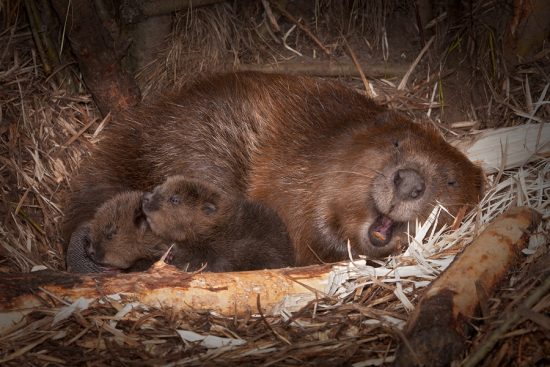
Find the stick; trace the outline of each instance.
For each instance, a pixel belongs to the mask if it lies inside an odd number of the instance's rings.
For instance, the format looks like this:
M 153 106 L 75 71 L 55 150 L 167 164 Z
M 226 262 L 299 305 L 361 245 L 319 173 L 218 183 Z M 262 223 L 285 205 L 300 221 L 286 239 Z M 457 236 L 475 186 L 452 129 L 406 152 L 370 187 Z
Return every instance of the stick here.
M 225 70 L 244 71 L 258 71 L 268 73 L 278 73 L 299 74 L 330 77 L 333 76 L 355 76 L 360 77 L 360 73 L 353 62 L 317 61 L 309 61 L 304 63 L 300 62 L 288 62 L 273 64 L 241 64 L 228 66 Z M 393 76 L 401 76 L 406 72 L 406 68 L 400 65 L 392 64 L 370 64 L 360 64 L 360 68 L 364 71 L 365 74 L 371 77 L 380 77 L 387 78 Z
M 269 0 L 261 0 L 263 6 L 266 14 L 266 17 L 269 21 L 273 28 L 275 32 L 281 32 L 281 30 L 273 13 L 269 4 Z
M 324 296 L 327 288 L 332 265 L 320 265 L 305 267 L 229 273 L 187 273 L 160 261 L 146 272 L 111 274 L 103 273 L 83 274 L 49 271 L 22 273 L 0 274 L 0 330 L 8 326 L 34 308 L 45 306 L 44 300 L 52 298 L 47 295 L 53 295 L 68 302 L 73 302 L 81 297 L 93 299 L 113 294 L 123 294 L 151 307 L 170 307 L 176 310 L 211 310 L 227 316 L 257 313 L 257 296 L 261 295 L 263 311 L 268 315 L 288 297 L 292 296 L 301 297 L 302 303 Z
M 476 291 L 476 282 L 490 294 L 504 277 L 516 259 L 519 252 L 526 244 L 528 231 L 540 219 L 540 215 L 527 207 L 511 209 L 494 220 L 476 240 L 463 251 L 454 261 L 430 286 L 409 319 L 405 332 L 406 336 L 420 363 L 425 366 L 437 366 L 450 365 L 465 348 L 468 320 L 473 317 L 479 304 L 479 297 Z M 400 346 L 396 356 L 396 366 L 410 366 L 413 359 L 410 349 Z
M 355 53 L 346 40 L 344 38 L 345 45 L 360 76 L 365 88 L 365 92 L 367 96 L 372 97 L 370 98 L 375 97 L 374 92 L 370 83 L 367 79 L 357 58 Z
M 279 12 L 288 19 L 295 24 L 313 40 L 322 50 L 325 54 L 329 56 L 331 55 L 331 51 L 323 45 L 323 43 L 305 26 L 281 6 L 277 3 L 274 4 Z
M 426 52 L 433 42 L 436 36 L 432 36 L 428 42 L 423 48 L 408 70 L 398 86 L 397 90 L 403 90 L 405 87 L 407 83 L 410 76 L 420 61 L 423 56 Z
M 24 4 L 26 9 L 33 37 L 37 50 L 42 61 L 42 64 L 45 72 L 48 76 L 52 72 L 53 68 L 48 57 L 41 38 L 39 34 L 39 21 L 35 11 L 35 3 L 29 0 L 24 0 Z
M 454 144 L 455 146 L 467 155 L 470 160 L 480 163 L 486 174 L 497 172 L 501 169 L 508 169 L 518 167 L 539 156 L 548 156 L 550 153 L 550 124 L 546 123 L 541 124 L 527 124 L 514 127 L 489 130 L 485 130 L 471 138 L 462 138 Z

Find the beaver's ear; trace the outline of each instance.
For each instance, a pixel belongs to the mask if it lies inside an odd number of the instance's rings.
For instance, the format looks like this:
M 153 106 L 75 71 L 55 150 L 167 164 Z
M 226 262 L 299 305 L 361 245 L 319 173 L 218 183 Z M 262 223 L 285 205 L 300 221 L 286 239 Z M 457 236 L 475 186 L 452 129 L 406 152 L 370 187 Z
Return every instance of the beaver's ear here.
M 393 123 L 397 123 L 400 121 L 409 120 L 409 118 L 404 114 L 403 113 L 391 110 L 384 110 L 376 115 L 373 120 L 376 127 L 381 127 L 387 124 Z
M 482 168 L 480 167 L 476 167 L 479 171 L 474 182 L 475 187 L 478 192 L 480 193 L 480 196 L 479 201 L 484 196 L 486 189 L 487 183 L 487 179 L 485 174 Z
M 387 110 L 384 111 L 376 115 L 374 119 L 374 125 L 378 127 L 388 123 L 389 122 L 394 118 L 395 118 L 395 112 Z
M 205 202 L 202 207 L 202 211 L 207 215 L 210 215 L 216 212 L 217 210 L 217 205 L 211 202 Z
M 147 231 L 148 229 L 148 224 L 146 216 L 143 211 L 139 207 L 134 213 L 133 223 L 138 230 L 143 233 Z

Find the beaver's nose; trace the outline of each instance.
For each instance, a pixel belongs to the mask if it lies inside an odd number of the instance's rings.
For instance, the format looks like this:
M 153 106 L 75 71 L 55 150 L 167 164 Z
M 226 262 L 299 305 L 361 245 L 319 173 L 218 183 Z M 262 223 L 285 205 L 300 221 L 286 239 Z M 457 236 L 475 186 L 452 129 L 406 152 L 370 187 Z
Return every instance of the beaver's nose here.
M 88 256 L 89 257 L 93 259 L 95 258 L 96 252 L 94 247 L 92 243 L 93 242 L 88 240 L 83 242 L 85 243 L 83 244 L 85 251 Z
M 154 199 L 153 194 L 148 192 L 143 195 L 142 200 L 142 210 L 146 213 L 158 210 L 158 206 Z
M 423 194 L 425 190 L 425 182 L 421 174 L 417 171 L 413 169 L 401 169 L 395 172 L 393 181 L 395 186 L 396 193 L 399 198 L 403 200 L 412 200 L 419 199 Z
M 148 192 L 144 194 L 142 200 L 143 205 L 145 205 L 149 203 L 150 201 L 151 203 L 152 196 L 153 194 Z

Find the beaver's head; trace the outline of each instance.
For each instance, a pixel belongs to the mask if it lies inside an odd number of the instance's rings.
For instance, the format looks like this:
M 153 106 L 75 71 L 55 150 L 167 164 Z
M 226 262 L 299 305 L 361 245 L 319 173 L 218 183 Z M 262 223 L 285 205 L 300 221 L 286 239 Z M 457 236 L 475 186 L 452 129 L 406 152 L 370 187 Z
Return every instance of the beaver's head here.
M 193 240 L 209 234 L 225 214 L 231 205 L 227 198 L 211 185 L 194 180 L 188 179 L 184 176 L 176 175 L 167 178 L 165 182 L 154 189 L 152 193 L 145 194 L 143 198 L 143 210 L 152 231 L 163 238 L 174 241 L 182 241 Z
M 131 267 L 136 261 L 162 255 L 162 240 L 151 232 L 145 217 L 141 209 L 141 200 L 143 193 L 138 191 L 120 193 L 106 202 L 98 209 L 89 225 L 89 238 L 84 248 L 90 258 L 101 265 L 123 269 Z
M 440 204 L 450 212 L 440 216 L 439 225 L 452 222 L 454 216 L 462 206 L 473 207 L 482 197 L 484 177 L 481 169 L 469 161 L 464 155 L 444 141 L 435 130 L 423 127 L 397 115 L 390 114 L 385 119 L 361 131 L 355 131 L 350 139 L 350 144 L 334 162 L 334 171 L 344 172 L 337 176 L 323 189 L 331 191 L 331 195 L 322 195 L 330 198 L 323 206 L 319 222 L 323 231 L 329 233 L 342 244 L 349 239 L 355 253 L 376 257 L 386 256 L 397 250 L 406 243 L 405 234 L 407 227 L 414 229 L 415 220 L 425 221 L 436 205 Z

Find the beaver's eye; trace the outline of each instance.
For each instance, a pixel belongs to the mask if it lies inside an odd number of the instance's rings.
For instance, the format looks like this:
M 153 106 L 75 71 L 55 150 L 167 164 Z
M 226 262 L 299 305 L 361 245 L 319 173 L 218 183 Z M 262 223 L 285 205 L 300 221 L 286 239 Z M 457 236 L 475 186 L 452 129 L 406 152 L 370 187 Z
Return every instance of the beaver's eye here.
M 116 228 L 116 227 L 112 226 L 114 227 L 109 227 L 106 233 L 105 234 L 105 238 L 108 240 L 112 240 L 116 234 L 117 233 Z
M 393 143 L 393 144 L 395 148 L 399 148 L 399 144 L 400 145 L 398 140 L 394 140 Z
M 169 198 L 169 202 L 174 205 L 179 205 L 181 201 L 180 197 L 178 195 L 174 195 Z
M 217 208 L 215 204 L 208 202 L 204 203 L 204 204 L 202 208 L 203 212 L 207 215 L 210 215 L 216 212 Z
M 455 179 L 448 179 L 448 182 L 447 183 L 449 187 L 458 187 L 459 185 L 458 181 Z

